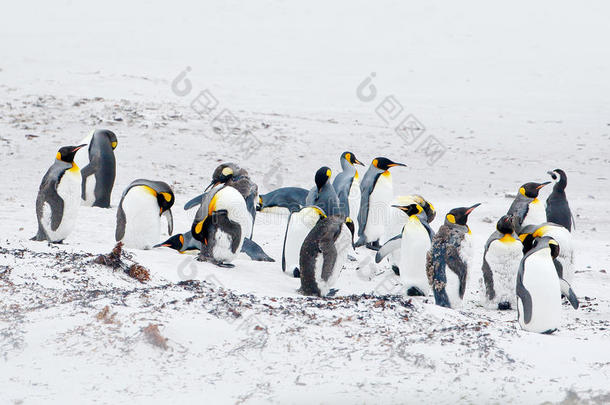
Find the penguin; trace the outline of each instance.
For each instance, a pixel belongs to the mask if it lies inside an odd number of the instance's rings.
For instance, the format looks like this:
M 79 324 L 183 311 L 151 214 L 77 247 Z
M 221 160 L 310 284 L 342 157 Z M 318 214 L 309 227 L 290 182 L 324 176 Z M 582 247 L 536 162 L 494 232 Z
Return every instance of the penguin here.
M 337 175 L 333 182 L 333 186 L 338 196 L 341 208 L 341 214 L 353 218 L 357 216 L 359 211 L 361 197 L 359 175 L 355 165 L 365 166 L 356 157 L 352 152 L 346 151 L 340 156 L 340 163 L 343 171 Z M 354 223 L 356 233 L 358 225 L 356 220 Z
M 306 206 L 306 199 L 309 191 L 303 188 L 297 187 L 283 187 L 270 192 L 266 194 L 259 195 L 259 201 L 257 207 L 257 211 L 264 211 L 274 207 L 280 207 L 287 208 L 290 213 L 296 212 Z
M 307 206 L 296 212 L 290 214 L 287 224 L 284 239 L 282 257 L 282 271 L 291 277 L 300 278 L 299 264 L 301 247 L 306 237 L 320 219 L 326 218 L 326 214 L 318 207 L 314 206 Z
M 536 225 L 530 225 L 523 227 L 519 233 L 519 237 L 523 244 L 523 252 L 526 253 L 532 246 L 534 239 L 545 236 L 551 237 L 559 244 L 560 252 L 557 258 L 558 264 L 561 268 L 559 276 L 564 279 L 571 285 L 573 281 L 575 272 L 575 256 L 573 238 L 572 234 L 563 226 L 556 224 L 547 222 Z
M 354 247 L 365 246 L 374 250 L 378 250 L 380 246 L 380 240 L 385 237 L 388 218 L 388 212 L 389 204 L 393 197 L 393 189 L 391 176 L 389 169 L 396 166 L 407 166 L 404 164 L 394 162 L 384 157 L 376 157 L 372 162 L 364 176 L 360 185 L 361 195 L 360 209 L 357 220 L 359 225 L 358 232 L 359 238 Z
M 114 151 L 117 146 L 117 137 L 112 131 L 106 130 L 94 130 L 86 139 L 87 148 L 82 149 L 76 156 L 75 161 L 82 167 L 81 171 L 82 179 L 82 188 L 81 193 L 82 205 L 104 208 L 109 208 L 116 174 L 116 162 Z
M 496 225 L 496 229 L 486 242 L 483 257 L 482 271 L 485 290 L 485 301 L 489 307 L 501 310 L 507 310 L 516 308 L 516 297 L 514 293 L 518 268 L 523 254 L 523 246 L 520 240 L 514 232 L 513 218 L 508 215 L 504 215 L 498 221 Z
M 546 221 L 555 223 L 563 226 L 570 231 L 571 231 L 573 223 L 573 218 L 566 195 L 565 190 L 567 183 L 567 175 L 562 169 L 556 169 L 548 173 L 555 182 L 553 189 L 546 201 Z
M 80 170 L 74 159 L 75 153 L 87 144 L 75 146 L 67 146 L 60 148 L 56 155 L 56 159 L 44 176 L 40 185 L 36 201 L 36 210 L 38 226 L 38 232 L 31 240 L 42 241 L 46 240 L 53 243 L 61 243 L 71 233 L 74 228 L 80 204 L 81 176 Z
M 453 208 L 445 217 L 445 221 L 432 240 L 432 245 L 426 256 L 426 267 L 429 283 L 433 291 L 436 305 L 451 308 L 460 308 L 464 296 L 468 273 L 468 266 L 471 259 L 471 232 L 467 224 L 468 215 L 481 203 L 477 203 L 470 207 Z
M 515 222 L 515 230 L 518 231 L 524 226 L 531 224 L 538 224 L 544 222 L 546 218 L 545 212 L 538 198 L 539 190 L 551 182 L 538 183 L 530 182 L 522 185 L 515 199 L 508 210 L 507 215 L 512 215 Z
M 413 203 L 408 205 L 391 205 L 406 214 L 408 218 L 402 230 L 401 237 L 400 260 L 400 267 L 401 271 L 400 276 L 408 296 L 426 296 L 429 291 L 429 286 L 426 269 L 426 254 L 431 247 L 431 243 L 434 233 L 426 221 L 422 221 L 418 216 L 423 212 L 423 208 L 419 204 Z
M 332 295 L 337 291 L 332 289 L 341 271 L 347 257 L 348 252 L 353 249 L 354 224 L 351 219 L 337 214 L 320 219 L 306 237 L 301 247 L 299 260 L 301 287 L 299 291 L 305 295 L 327 296 Z
M 251 222 L 253 225 L 256 217 L 256 204 L 258 193 L 258 185 L 252 181 L 247 171 L 234 163 L 223 163 L 216 168 L 213 173 L 211 182 L 204 191 L 204 193 L 215 187 L 224 184 L 232 187 L 238 190 L 242 195 L 245 200 L 248 211 L 251 217 Z M 202 200 L 203 194 L 200 194 L 185 204 L 184 209 L 187 210 L 200 204 Z M 252 239 L 252 228 L 250 233 L 244 236 Z
M 195 216 L 191 229 L 193 237 L 203 243 L 198 259 L 202 261 L 209 261 L 221 267 L 235 267 L 230 262 L 234 260 L 241 249 L 246 235 L 250 234 L 252 224 L 250 215 L 245 200 L 240 192 L 232 186 L 224 185 L 213 188 L 203 195 L 201 204 Z
M 342 212 L 337 194 L 330 180 L 332 173 L 330 168 L 324 166 L 316 171 L 315 178 L 315 186 L 311 188 L 306 199 L 306 205 L 310 206 L 314 205 L 323 210 L 325 214 L 329 216 L 334 215 L 341 215 Z
M 177 251 L 180 253 L 195 253 L 201 251 L 202 243 L 194 238 L 193 238 L 191 230 L 182 234 L 176 234 L 172 236 L 164 242 L 154 246 L 155 248 L 162 247 L 168 247 Z M 241 252 L 246 253 L 253 261 L 261 261 L 274 262 L 275 260 L 267 255 L 261 247 L 255 242 L 245 237 L 242 247 Z
M 561 290 L 560 281 L 553 262 L 553 254 L 552 247 L 559 245 L 552 237 L 540 237 L 534 241 L 531 249 L 523 256 L 518 270 L 516 288 L 518 315 L 518 321 L 522 329 L 532 332 L 550 334 L 557 330 L 561 322 Z M 568 294 L 574 296 L 573 290 L 569 289 Z
M 141 179 L 136 179 L 123 192 L 117 211 L 117 221 L 115 235 L 116 241 L 121 241 L 125 247 L 145 250 L 150 249 L 159 242 L 161 220 L 161 216 L 166 216 L 169 236 L 173 231 L 173 218 L 171 210 L 175 200 L 174 194 L 170 186 L 166 182 Z
M 397 210 L 390 211 L 390 222 L 388 227 L 390 235 L 394 234 L 395 236 L 389 239 L 377 252 L 375 259 L 377 264 L 387 256 L 395 275 L 400 275 L 399 265 L 401 260 L 401 245 L 402 229 L 408 217 L 403 211 Z M 428 227 L 430 223 L 434 220 L 436 213 L 434 206 L 428 201 L 420 195 L 397 196 L 391 203 L 393 205 L 407 205 L 415 203 L 421 206 L 424 211 L 417 215 L 421 222 Z

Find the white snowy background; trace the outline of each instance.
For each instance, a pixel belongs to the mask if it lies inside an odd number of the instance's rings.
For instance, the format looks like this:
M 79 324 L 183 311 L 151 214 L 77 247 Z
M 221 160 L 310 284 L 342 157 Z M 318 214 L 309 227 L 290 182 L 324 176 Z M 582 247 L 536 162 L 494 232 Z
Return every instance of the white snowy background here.
M 24 1 L 5 4 L 0 15 L 0 295 L 0 403 L 166 403 L 170 402 L 257 403 L 606 403 L 610 402 L 610 203 L 610 60 L 607 2 L 541 2 L 287 1 L 129 2 Z M 395 195 L 421 193 L 438 208 L 435 230 L 449 208 L 483 202 L 470 218 L 476 248 L 463 310 L 436 308 L 432 299 L 383 296 L 401 292 L 386 264 L 369 267 L 373 251 L 358 250 L 358 261 L 348 263 L 340 278 L 338 298 L 323 300 L 297 295 L 298 281 L 282 275 L 280 261 L 286 215 L 259 214 L 253 237 L 278 262 L 260 264 L 240 255 L 235 269 L 220 269 L 168 250 L 130 251 L 134 260 L 151 270 L 152 279 L 144 284 L 92 262 L 97 254 L 110 252 L 114 244 L 115 209 L 82 208 L 77 228 L 61 246 L 29 241 L 36 231 L 35 200 L 40 181 L 60 146 L 75 144 L 94 128 L 107 128 L 118 134 L 117 175 L 112 201 L 115 208 L 124 187 L 140 176 L 170 182 L 176 194 L 175 229 L 188 230 L 193 216 L 181 206 L 205 186 L 218 162 L 234 161 L 248 169 L 263 194 L 279 186 L 311 187 L 315 170 L 325 164 L 339 171 L 339 154 L 350 149 L 364 163 L 383 155 L 409 166 L 393 169 Z M 520 331 L 514 311 L 492 312 L 480 306 L 479 278 L 483 244 L 522 183 L 548 180 L 547 169 L 563 168 L 569 174 L 567 192 L 576 221 L 577 274 L 573 286 L 582 304 L 577 312 L 564 304 L 562 329 L 550 337 Z M 426 128 L 420 140 L 408 145 L 375 112 L 376 106 L 391 95 Z M 417 147 L 431 134 L 446 147 L 446 153 L 431 166 Z M 210 114 L 199 115 L 189 105 L 204 90 L 219 102 Z M 358 85 L 373 73 L 377 97 L 368 103 L 355 96 Z M 237 118 L 228 135 L 211 120 L 225 108 Z M 263 144 L 246 152 L 231 141 L 245 132 Z M 172 81 L 188 67 L 189 86 L 181 93 L 172 90 Z M 156 346 L 143 330 L 152 323 L 167 340 Z

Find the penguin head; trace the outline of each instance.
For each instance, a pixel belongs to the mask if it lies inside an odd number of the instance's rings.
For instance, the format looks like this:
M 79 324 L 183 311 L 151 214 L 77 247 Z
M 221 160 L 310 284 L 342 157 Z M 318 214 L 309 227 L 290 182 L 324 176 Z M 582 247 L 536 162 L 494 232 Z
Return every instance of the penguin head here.
M 481 203 L 477 203 L 472 206 L 468 207 L 461 207 L 450 210 L 445 219 L 445 224 L 456 224 L 464 226 L 468 225 L 467 224 L 467 220 L 470 213 L 477 207 L 481 205 Z
M 352 247 L 353 245 L 353 241 L 355 230 L 354 224 L 352 219 L 348 216 L 345 220 L 345 224 L 351 233 L 352 239 Z
M 511 215 L 503 215 L 498 221 L 496 227 L 497 231 L 503 234 L 512 234 L 514 230 L 513 216 Z
M 168 247 L 182 253 L 184 252 L 184 238 L 183 234 L 178 234 L 171 236 L 169 239 L 162 243 L 156 245 L 153 247 Z
M 533 234 L 536 232 L 536 225 L 528 225 L 524 227 L 519 231 L 519 238 L 523 245 L 523 252 L 524 254 L 531 250 L 533 245 L 536 238 Z
M 539 193 L 540 189 L 549 184 L 550 184 L 550 182 L 538 183 L 534 182 L 530 182 L 522 185 L 519 190 L 519 193 L 524 196 L 530 198 L 537 198 Z
M 213 173 L 211 182 L 205 190 L 206 191 L 215 186 L 219 184 L 223 184 L 234 178 L 235 173 L 238 169 L 237 165 L 230 163 L 223 163 L 217 167 Z
M 374 159 L 373 160 L 371 165 L 380 170 L 385 171 L 392 167 L 397 166 L 406 166 L 405 164 L 394 162 L 387 158 L 383 157 L 378 157 Z
M 321 190 L 331 177 L 332 173 L 330 168 L 326 166 L 324 166 L 317 170 L 316 174 L 315 175 L 315 182 L 318 190 Z
M 56 155 L 56 159 L 67 163 L 72 163 L 74 158 L 77 151 L 86 146 L 86 144 L 81 144 L 83 145 L 73 146 L 67 146 L 60 148 Z
M 159 192 L 157 192 L 157 201 L 160 208 L 160 214 L 161 214 L 167 211 L 173 206 L 175 198 L 172 190 L 170 188 L 169 191 Z
M 116 148 L 118 144 L 116 135 L 111 131 L 109 130 L 103 129 L 101 130 L 96 130 L 94 134 L 94 136 L 100 135 L 101 136 L 105 136 L 108 140 L 113 150 L 116 149 Z
M 551 177 L 556 185 L 558 183 L 564 188 L 564 190 L 567 185 L 567 176 L 565 172 L 561 169 L 555 169 L 552 171 L 547 172 Z
M 410 217 L 410 216 L 417 215 L 423 212 L 423 208 L 418 204 L 416 203 L 412 203 L 414 204 L 402 205 L 393 205 L 391 206 L 397 208 L 405 213 Z
M 364 166 L 364 164 L 360 162 L 352 152 L 346 151 L 341 156 L 342 159 L 344 159 L 352 165 L 354 165 L 356 164 Z
M 554 260 L 558 256 L 560 249 L 558 242 L 554 238 L 547 236 L 543 236 L 545 237 L 535 238 L 532 244 L 531 251 L 535 251 L 547 248 L 551 249 L 550 250 L 551 256 Z

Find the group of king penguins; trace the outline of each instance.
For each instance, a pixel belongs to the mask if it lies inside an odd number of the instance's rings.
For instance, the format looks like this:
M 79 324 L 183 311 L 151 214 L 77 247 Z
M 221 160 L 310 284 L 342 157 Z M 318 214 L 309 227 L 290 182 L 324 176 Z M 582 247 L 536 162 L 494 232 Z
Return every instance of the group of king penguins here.
M 335 286 L 346 260 L 355 260 L 355 249 L 366 248 L 376 251 L 375 262 L 387 261 L 399 279 L 407 296 L 433 296 L 436 304 L 444 307 L 459 308 L 463 300 L 472 258 L 471 231 L 467 223 L 469 216 L 480 204 L 450 209 L 436 233 L 430 225 L 437 215 L 434 206 L 421 195 L 394 195 L 390 168 L 407 165 L 382 157 L 375 157 L 362 177 L 357 166 L 364 166 L 352 152 L 345 152 L 339 157 L 342 170 L 331 182 L 332 170 L 326 165 L 317 170 L 312 188 L 284 187 L 259 195 L 257 186 L 246 170 L 233 163 L 223 163 L 213 171 L 210 184 L 197 196 L 185 204 L 184 209 L 197 208 L 190 230 L 173 235 L 172 208 L 175 198 L 172 188 L 161 180 L 136 179 L 124 190 L 117 208 L 115 240 L 132 249 L 170 248 L 182 253 L 189 251 L 197 253 L 197 259 L 223 267 L 234 267 L 233 261 L 241 251 L 256 261 L 273 261 L 253 239 L 253 229 L 257 213 L 287 208 L 289 214 L 283 240 L 281 267 L 285 274 L 300 279 L 303 295 L 330 296 L 336 292 Z M 504 310 L 517 309 L 519 325 L 525 330 L 542 333 L 553 333 L 561 324 L 562 296 L 576 309 L 579 303 L 570 285 L 574 276 L 574 256 L 571 231 L 573 220 L 565 192 L 567 177 L 564 171 L 557 169 L 549 173 L 555 183 L 545 205 L 538 200 L 540 190 L 552 182 L 522 184 L 506 214 L 500 218 L 484 249 L 481 284 L 484 304 L 491 309 Z M 38 231 L 33 240 L 60 243 L 73 231 L 80 205 L 108 208 L 116 174 L 116 135 L 110 130 L 95 130 L 78 145 L 59 148 L 54 162 L 43 177 L 36 202 Z M 162 217 L 166 218 L 170 239 L 160 243 Z

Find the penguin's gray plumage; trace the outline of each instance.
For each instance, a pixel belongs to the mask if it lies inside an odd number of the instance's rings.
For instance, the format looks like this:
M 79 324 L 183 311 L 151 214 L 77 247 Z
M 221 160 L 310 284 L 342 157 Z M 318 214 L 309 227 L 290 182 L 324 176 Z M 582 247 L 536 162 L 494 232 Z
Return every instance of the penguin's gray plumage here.
M 554 180 L 556 180 L 551 193 L 546 200 L 546 216 L 547 222 L 552 222 L 563 226 L 571 231 L 573 223 L 573 218 L 568 201 L 566 196 L 565 189 L 567 186 L 567 175 L 562 169 L 556 169 L 551 172 L 548 172 Z
M 317 170 L 315 176 L 315 186 L 311 188 L 306 199 L 306 206 L 316 206 L 322 209 L 326 215 L 342 215 L 342 211 L 336 191 L 330 181 L 331 175 L 332 173 L 330 168 L 324 166 Z
M 283 187 L 265 194 L 259 195 L 259 203 L 257 207 L 258 212 L 266 208 L 279 207 L 287 208 L 291 213 L 296 212 L 306 206 L 306 201 L 309 191 L 303 188 L 297 187 Z
M 357 179 L 359 175 L 355 165 L 358 164 L 364 166 L 356 157 L 352 152 L 344 152 L 340 158 L 340 163 L 343 170 L 334 178 L 333 185 L 339 199 L 342 215 L 347 216 L 354 217 L 358 215 L 358 212 L 350 212 L 350 192 L 355 179 Z
M 538 183 L 530 182 L 524 184 L 520 187 L 519 191 L 508 210 L 507 215 L 512 216 L 515 222 L 515 229 L 518 233 L 522 226 L 544 222 L 544 212 L 537 197 L 541 188 L 550 183 L 551 182 Z M 532 211 L 536 208 L 536 212 Z
M 117 145 L 117 137 L 112 131 L 106 130 L 96 130 L 91 137 L 87 150 L 88 156 L 88 164 L 81 169 L 82 179 L 82 186 L 81 197 L 85 204 L 97 207 L 106 208 L 110 207 L 111 194 L 114 184 L 116 173 L 116 162 L 114 151 Z M 94 186 L 89 185 L 94 182 Z

